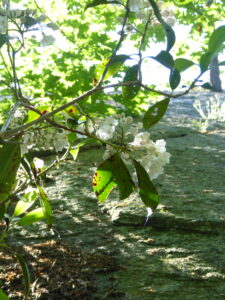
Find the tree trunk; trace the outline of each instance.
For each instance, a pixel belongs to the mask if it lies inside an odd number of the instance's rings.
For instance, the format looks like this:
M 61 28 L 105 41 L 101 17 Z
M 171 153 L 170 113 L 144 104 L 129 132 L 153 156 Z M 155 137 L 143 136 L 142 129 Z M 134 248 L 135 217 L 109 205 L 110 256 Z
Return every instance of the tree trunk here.
M 210 67 L 213 69 L 210 69 L 210 80 L 211 86 L 212 86 L 214 91 L 218 92 L 222 92 L 222 88 L 220 76 L 219 68 L 217 64 L 218 64 L 218 55 L 216 55 L 211 62 Z

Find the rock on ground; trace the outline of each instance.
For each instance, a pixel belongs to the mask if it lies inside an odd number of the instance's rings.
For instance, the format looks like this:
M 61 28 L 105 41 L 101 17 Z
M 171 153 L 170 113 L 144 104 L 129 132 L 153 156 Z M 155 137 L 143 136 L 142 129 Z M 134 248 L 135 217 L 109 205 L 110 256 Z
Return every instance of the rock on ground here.
M 47 192 L 55 211 L 55 228 L 63 239 L 91 253 L 103 253 L 113 256 L 122 268 L 113 274 L 114 284 L 121 293 L 119 297 L 112 294 L 104 295 L 105 299 L 130 299 L 134 300 L 143 299 L 171 299 L 175 300 L 186 299 L 225 299 L 225 195 L 225 126 L 221 123 L 214 123 L 212 128 L 206 133 L 200 133 L 193 125 L 199 116 L 192 106 L 194 100 L 199 97 L 204 101 L 211 95 L 206 93 L 193 93 L 178 99 L 173 99 L 165 118 L 151 130 L 153 139 L 165 138 L 167 142 L 167 148 L 171 155 L 171 163 L 165 167 L 165 174 L 161 176 L 154 182 L 161 196 L 161 203 L 158 209 L 151 217 L 148 225 L 144 226 L 146 211 L 139 198 L 134 197 L 118 202 L 116 191 L 106 205 L 99 205 L 92 190 L 91 183 L 91 178 L 95 168 L 94 163 L 101 160 L 102 150 L 93 149 L 82 153 L 77 161 L 62 165 L 58 170 L 53 171 L 55 182 L 47 188 Z M 35 224 L 31 231 L 18 229 L 14 234 L 15 240 L 30 243 L 35 243 L 41 234 L 41 239 L 50 238 L 50 233 L 44 230 L 43 225 Z M 98 284 L 103 285 L 108 278 L 100 278 Z M 96 299 L 104 299 L 98 295 Z

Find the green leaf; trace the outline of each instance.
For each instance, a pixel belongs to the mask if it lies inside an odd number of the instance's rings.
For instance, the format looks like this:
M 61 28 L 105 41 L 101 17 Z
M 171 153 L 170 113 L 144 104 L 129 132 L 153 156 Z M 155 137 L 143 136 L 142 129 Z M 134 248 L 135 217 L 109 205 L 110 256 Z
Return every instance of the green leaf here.
M 38 195 L 36 190 L 35 189 L 29 192 L 24 195 L 23 196 L 21 200 L 19 200 L 14 210 L 13 216 L 16 217 L 22 214 L 28 210 L 34 203 Z
M 25 27 L 29 28 L 39 23 L 39 22 L 38 20 L 34 18 L 29 16 L 26 16 L 21 18 L 21 22 L 25 25 Z
M 180 72 L 176 69 L 174 69 L 170 71 L 170 75 L 169 80 L 170 86 L 172 90 L 175 90 L 178 86 L 181 80 L 181 77 Z
M 103 202 L 106 201 L 109 195 L 113 188 L 117 185 L 115 177 L 112 168 L 111 163 L 107 160 L 100 165 L 94 174 L 92 183 L 94 191 L 99 200 Z
M 0 48 L 6 43 L 8 42 L 10 38 L 9 37 L 8 35 L 0 33 Z
M 147 129 L 151 127 L 161 120 L 165 113 L 166 113 L 168 105 L 170 101 L 170 98 L 166 98 L 166 99 L 160 101 L 155 104 L 148 109 L 145 114 L 143 120 L 143 125 L 145 129 Z
M 43 210 L 44 215 L 46 222 L 48 225 L 52 225 L 52 210 L 50 202 L 47 196 L 41 186 L 37 185 L 38 191 L 39 189 L 40 199 L 40 203 Z
M 77 120 L 79 118 L 80 112 L 77 106 L 73 105 L 70 106 L 63 110 L 66 112 L 67 116 L 68 115 L 75 120 Z
M 210 91 L 215 91 L 215 89 L 211 86 L 212 85 L 208 82 L 205 83 L 200 86 L 205 89 L 212 90 Z
M 136 171 L 138 182 L 139 194 L 143 202 L 146 206 L 151 208 L 153 210 L 158 206 L 159 202 L 159 196 L 157 191 L 155 187 L 151 181 L 148 174 L 142 165 L 135 160 L 133 160 Z
M 38 208 L 33 210 L 21 218 L 17 223 L 20 226 L 26 226 L 39 221 L 45 219 L 45 214 L 44 216 L 43 208 Z
M 225 61 L 221 61 L 223 62 L 220 62 L 214 66 L 225 66 Z
M 25 296 L 25 300 L 29 297 L 28 296 L 30 289 L 30 275 L 29 270 L 25 261 L 23 257 L 19 254 L 16 255 L 16 256 L 19 263 L 20 263 L 23 273 L 24 280 L 25 284 L 25 293 L 24 291 Z
M 122 89 L 122 94 L 125 100 L 130 100 L 134 98 L 137 94 L 140 89 L 140 86 L 136 85 L 131 85 L 129 86 L 123 86 Z M 138 64 L 129 68 L 126 73 L 124 77 L 123 82 L 136 81 L 138 80 L 139 70 L 139 66 Z
M 0 299 L 3 300 L 10 300 L 10 298 L 5 294 L 1 288 L 0 289 Z
M 225 41 L 225 25 L 221 26 L 214 31 L 210 37 L 208 45 L 209 52 L 213 54 L 218 53 L 220 50 L 222 45 Z
M 26 122 L 27 123 L 31 122 L 39 118 L 40 116 L 40 114 L 39 114 L 34 111 L 30 110 L 28 113 L 27 119 Z M 35 108 L 40 111 L 43 114 L 49 113 L 51 111 L 51 107 L 46 105 L 42 105 L 44 106 L 39 106 Z
M 74 148 L 76 149 L 71 149 L 70 152 L 71 156 L 72 154 L 73 160 L 76 160 L 77 157 L 79 152 L 79 148 Z
M 10 193 L 14 186 L 16 178 L 17 171 L 19 167 L 21 159 L 21 155 L 19 142 L 20 138 L 14 138 L 8 143 L 4 143 L 0 149 L 0 202 L 1 202 L 5 200 L 9 197 Z
M 155 1 L 154 0 L 150 0 L 150 3 L 153 9 L 155 15 L 158 20 L 162 25 L 164 29 L 166 36 L 167 42 L 167 46 L 166 51 L 168 51 L 169 52 L 175 43 L 175 39 L 176 39 L 174 30 L 173 30 L 171 26 L 165 23 L 163 19 L 159 9 Z
M 28 202 L 28 201 L 21 200 L 19 201 L 18 202 L 15 208 L 13 216 L 15 217 L 20 215 L 27 211 L 34 203 L 35 201 Z
M 173 46 L 174 46 L 176 38 L 175 33 L 171 26 L 165 23 L 163 23 L 163 25 L 165 32 L 167 40 L 167 46 L 166 50 L 169 51 L 170 51 Z
M 67 127 L 70 129 L 76 129 L 78 125 L 78 120 L 72 118 L 68 118 L 70 119 L 67 119 L 66 124 L 67 122 Z
M 120 200 L 127 198 L 134 190 L 134 184 L 131 176 L 126 166 L 118 154 L 114 154 L 101 164 L 96 171 L 93 177 L 93 187 L 95 192 L 97 196 L 100 201 L 105 201 L 113 188 L 118 184 L 119 192 L 119 196 Z
M 119 70 L 126 60 L 130 58 L 129 56 L 121 54 L 122 55 L 117 55 L 112 58 L 111 61 L 110 60 L 110 58 L 105 59 L 103 62 L 96 67 L 95 74 L 94 83 L 98 84 L 97 83 L 100 79 L 106 67 L 109 62 L 110 61 L 110 64 L 107 72 L 104 78 L 104 80 L 112 76 Z
M 111 3 L 118 4 L 122 4 L 118 1 L 115 1 L 111 0 L 113 1 L 101 0 L 93 0 L 92 2 L 86 5 L 85 10 L 86 10 L 91 7 L 93 7 L 104 4 L 113 4 Z
M 200 65 L 201 73 L 203 73 L 208 70 L 209 65 L 211 61 L 212 57 L 211 53 L 208 52 L 208 53 L 203 54 L 200 58 Z
M 6 211 L 6 203 L 2 204 L 0 204 L 0 222 L 4 217 L 4 215 Z
M 177 58 L 174 62 L 174 68 L 178 70 L 180 72 L 182 72 L 188 69 L 189 68 L 194 65 L 194 64 L 195 63 L 190 60 L 183 58 Z
M 172 56 L 169 52 L 165 51 L 161 51 L 156 57 L 153 57 L 153 58 L 164 66 L 170 69 L 172 69 L 174 66 L 174 60 Z

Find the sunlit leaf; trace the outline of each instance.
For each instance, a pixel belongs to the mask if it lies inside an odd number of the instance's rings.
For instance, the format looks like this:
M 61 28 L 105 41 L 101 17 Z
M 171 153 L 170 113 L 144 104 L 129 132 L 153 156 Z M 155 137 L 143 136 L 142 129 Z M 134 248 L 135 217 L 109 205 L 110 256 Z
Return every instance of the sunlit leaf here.
M 174 66 L 174 61 L 172 56 L 169 52 L 165 51 L 161 51 L 158 55 L 153 58 L 164 66 L 170 69 L 172 69 Z
M 137 94 L 140 89 L 140 86 L 138 85 L 130 85 L 128 86 L 123 86 L 122 89 L 122 94 L 125 100 L 130 100 L 134 98 Z M 136 81 L 138 80 L 139 66 L 138 64 L 129 68 L 126 73 L 124 77 L 123 82 Z
M 39 118 L 40 116 L 40 114 L 34 111 L 30 110 L 28 113 L 28 114 L 26 122 L 27 123 L 31 122 Z M 39 106 L 35 108 L 40 111 L 40 113 L 44 115 L 45 114 L 50 112 L 51 111 L 51 107 L 46 105 L 42 105 L 44 106 Z
M 190 60 L 183 58 L 177 58 L 174 62 L 174 68 L 178 70 L 180 72 L 182 72 L 188 69 L 189 68 L 194 65 L 194 64 L 195 63 Z
M 80 112 L 78 108 L 79 107 L 74 106 L 76 105 L 72 105 L 68 107 L 64 110 L 66 113 L 68 115 L 72 118 L 76 120 L 77 120 L 80 114 Z
M 111 163 L 107 160 L 101 164 L 95 172 L 93 177 L 93 181 L 92 183 L 94 191 L 99 200 L 103 202 L 106 201 L 109 195 L 113 188 L 117 185 L 114 173 L 113 172 Z
M 24 281 L 25 285 L 25 290 L 24 292 L 25 300 L 27 299 L 29 294 L 30 288 L 30 275 L 29 270 L 25 261 L 23 257 L 19 254 L 16 255 L 18 262 L 19 262 L 23 272 Z
M 159 202 L 159 196 L 157 191 L 155 187 L 151 181 L 148 174 L 142 165 L 135 160 L 133 160 L 137 175 L 138 181 L 139 194 L 143 202 L 146 206 L 151 208 L 153 210 L 158 206 Z
M 119 196 L 120 200 L 127 198 L 134 190 L 134 184 L 131 176 L 126 166 L 118 154 L 114 154 L 101 164 L 96 171 L 93 177 L 93 187 L 95 192 L 97 196 L 100 201 L 105 201 L 113 188 L 118 184 L 119 192 Z
M 160 101 L 155 104 L 148 109 L 145 114 L 143 120 L 143 125 L 146 129 L 151 127 L 161 120 L 165 113 L 166 113 L 170 99 L 168 98 L 165 99 Z
M 78 155 L 79 151 L 80 148 L 74 148 L 76 149 L 71 149 L 70 152 L 71 156 L 72 154 L 73 160 L 77 160 L 76 159 Z
M 170 84 L 171 89 L 174 90 L 177 88 L 181 80 L 181 76 L 179 71 L 176 69 L 172 69 L 170 72 L 169 82 Z
M 40 203 L 43 210 L 44 215 L 46 222 L 48 225 L 52 225 L 52 210 L 51 205 L 49 199 L 45 193 L 41 186 L 38 185 L 37 187 L 39 191 L 40 199 Z
M 19 201 L 18 201 L 16 206 L 14 212 L 13 216 L 15 217 L 20 215 L 27 211 L 34 203 L 36 201 L 30 201 L 30 202 L 22 200 L 21 200 Z
M 210 37 L 208 45 L 209 52 L 213 54 L 214 54 L 220 51 L 222 45 L 225 41 L 225 25 L 218 27 L 212 34 Z
M 15 183 L 17 171 L 19 167 L 21 159 L 21 155 L 19 142 L 20 138 L 14 138 L 8 143 L 4 143 L 0 149 L 0 202 L 1 202 L 7 199 Z
M 26 226 L 39 221 L 45 219 L 45 214 L 44 216 L 43 208 L 40 207 L 40 208 L 35 209 L 30 212 L 21 218 L 17 223 L 18 225 L 22 226 Z
M 110 61 L 110 64 L 107 72 L 105 76 L 104 77 L 105 80 L 110 77 L 112 76 L 119 70 L 126 60 L 130 58 L 128 55 L 126 55 L 120 54 L 122 55 L 117 55 L 112 58 L 111 61 L 109 58 L 105 59 L 102 63 L 97 66 L 95 72 L 95 80 L 93 80 L 97 83 L 103 74 L 106 67 L 109 62 Z

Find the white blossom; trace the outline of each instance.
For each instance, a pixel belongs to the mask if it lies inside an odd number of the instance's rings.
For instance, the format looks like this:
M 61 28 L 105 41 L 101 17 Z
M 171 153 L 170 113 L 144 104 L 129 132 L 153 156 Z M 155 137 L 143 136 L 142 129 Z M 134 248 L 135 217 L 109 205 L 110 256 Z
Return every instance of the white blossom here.
M 108 140 L 112 138 L 114 134 L 116 126 L 118 125 L 118 120 L 110 116 L 111 117 L 106 117 L 104 121 L 100 124 L 99 128 L 96 132 L 96 134 L 99 138 L 104 140 Z
M 33 159 L 33 160 L 35 167 L 35 168 L 40 169 L 42 169 L 44 166 L 44 161 L 36 157 Z
M 169 17 L 166 19 L 166 23 L 171 26 L 174 26 L 175 22 L 175 19 L 171 17 Z
M 57 132 L 54 137 L 53 144 L 56 151 L 59 152 L 63 150 L 68 144 L 68 142 L 67 137 L 64 132 Z
M 144 1 L 142 0 L 130 0 L 129 3 L 129 7 L 130 11 L 135 12 L 136 12 L 140 9 L 144 7 Z

